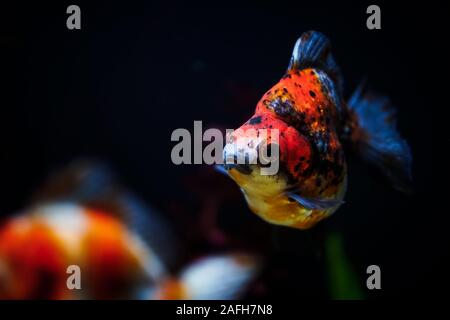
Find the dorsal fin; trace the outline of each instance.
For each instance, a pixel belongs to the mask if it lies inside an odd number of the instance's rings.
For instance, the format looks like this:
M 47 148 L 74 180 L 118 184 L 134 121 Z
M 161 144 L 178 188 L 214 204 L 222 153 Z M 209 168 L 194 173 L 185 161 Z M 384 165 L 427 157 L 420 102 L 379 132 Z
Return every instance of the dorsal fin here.
M 307 31 L 302 34 L 295 44 L 290 62 L 287 70 L 292 70 L 310 68 L 317 68 L 325 71 L 330 78 L 335 82 L 340 92 L 342 92 L 343 86 L 342 78 L 339 67 L 337 65 L 331 53 L 331 44 L 328 38 L 320 32 L 314 31 Z

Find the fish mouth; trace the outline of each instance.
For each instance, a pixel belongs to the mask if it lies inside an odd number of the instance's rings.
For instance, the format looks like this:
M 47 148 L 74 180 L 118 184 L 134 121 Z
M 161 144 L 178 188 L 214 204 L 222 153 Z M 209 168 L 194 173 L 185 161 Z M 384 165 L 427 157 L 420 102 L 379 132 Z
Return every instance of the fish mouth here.
M 232 169 L 236 169 L 239 172 L 243 174 L 248 175 L 252 172 L 252 169 L 250 165 L 248 164 L 242 164 L 228 163 L 230 164 L 225 163 L 224 166 L 224 168 L 228 171 Z

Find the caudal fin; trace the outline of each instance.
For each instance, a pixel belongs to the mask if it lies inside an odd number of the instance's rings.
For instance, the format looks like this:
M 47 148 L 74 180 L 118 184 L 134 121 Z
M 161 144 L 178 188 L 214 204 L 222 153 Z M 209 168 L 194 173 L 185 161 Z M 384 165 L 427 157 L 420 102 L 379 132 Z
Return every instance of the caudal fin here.
M 348 105 L 350 109 L 349 126 L 351 129 L 350 138 L 352 143 L 359 154 L 367 161 L 379 168 L 391 182 L 395 188 L 401 191 L 409 193 L 412 191 L 411 183 L 412 179 L 411 169 L 412 161 L 411 151 L 407 143 L 400 135 L 396 127 L 396 110 L 387 97 L 373 93 L 367 90 L 364 82 L 358 88 L 350 99 Z

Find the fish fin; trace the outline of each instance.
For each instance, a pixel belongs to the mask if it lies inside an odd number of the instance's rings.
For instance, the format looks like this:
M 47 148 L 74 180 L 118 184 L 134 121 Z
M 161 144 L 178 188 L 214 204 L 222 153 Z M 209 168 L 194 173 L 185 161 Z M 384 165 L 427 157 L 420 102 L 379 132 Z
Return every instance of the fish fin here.
M 325 71 L 336 84 L 340 92 L 342 92 L 343 86 L 343 80 L 340 69 L 336 63 L 332 54 L 331 53 L 331 44 L 328 38 L 320 32 L 314 31 L 307 31 L 302 34 L 295 44 L 289 65 L 287 70 L 292 70 L 310 68 L 317 68 Z
M 237 299 L 243 295 L 251 282 L 257 275 L 260 268 L 260 259 L 252 255 L 240 253 L 234 253 L 232 254 L 219 255 L 206 257 L 192 263 L 181 273 L 179 278 L 185 291 L 186 299 L 201 300 L 228 300 Z
M 342 204 L 344 201 L 341 200 L 331 199 L 309 198 L 303 197 L 294 192 L 288 192 L 287 195 L 290 198 L 294 200 L 307 209 L 314 210 L 320 210 L 329 209 L 337 206 Z
M 173 232 L 162 215 L 120 184 L 117 180 L 111 168 L 104 163 L 94 160 L 82 159 L 74 162 L 54 173 L 36 194 L 33 200 L 36 204 L 54 202 L 67 202 L 97 209 L 114 215 L 126 224 L 130 231 L 136 233 L 139 237 L 154 253 L 152 259 L 157 260 L 162 260 L 160 264 L 165 267 L 175 265 L 179 245 Z
M 223 164 L 216 164 L 214 167 L 214 169 L 218 172 L 223 174 L 227 176 L 229 176 L 228 171 L 225 169 Z
M 411 171 L 412 161 L 412 157 L 410 148 L 408 144 L 400 135 L 396 127 L 396 109 L 387 97 L 369 91 L 364 80 L 354 93 L 348 102 L 349 107 L 352 119 L 350 119 L 350 139 L 357 152 L 363 159 L 379 168 L 390 181 L 396 189 L 406 193 L 412 193 L 412 175 Z

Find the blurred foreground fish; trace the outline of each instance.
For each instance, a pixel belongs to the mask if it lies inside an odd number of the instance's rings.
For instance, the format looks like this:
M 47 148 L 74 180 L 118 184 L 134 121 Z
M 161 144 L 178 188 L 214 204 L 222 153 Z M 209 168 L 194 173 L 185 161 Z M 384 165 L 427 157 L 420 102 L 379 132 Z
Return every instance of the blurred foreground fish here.
M 107 167 L 98 163 L 77 162 L 55 175 L 39 190 L 32 205 L 0 226 L 0 299 L 137 299 L 166 298 L 154 292 L 163 292 L 169 280 L 175 281 L 168 270 L 173 269 L 179 257 L 179 245 L 174 234 L 160 215 L 125 189 L 118 185 Z M 186 291 L 185 298 L 205 297 L 200 293 L 207 291 L 206 284 L 210 284 L 209 292 L 216 293 L 210 297 L 223 298 L 236 298 L 253 277 L 256 269 L 231 263 L 208 263 L 199 269 L 193 265 L 183 272 L 179 281 L 180 287 L 199 288 L 203 286 L 205 290 Z M 81 271 L 81 290 L 69 290 L 67 284 L 67 267 L 77 265 Z M 201 277 L 186 276 L 196 270 L 208 270 L 214 277 L 205 283 Z M 218 277 L 223 272 L 229 279 Z
M 165 246 L 176 247 L 164 223 L 153 210 L 143 205 L 137 198 L 118 186 L 105 166 L 83 162 L 78 162 L 49 179 L 48 183 L 41 189 L 32 205 L 7 221 L 0 229 L 0 298 L 13 299 L 110 299 L 139 297 L 139 292 L 166 275 L 167 271 L 164 264 L 172 257 L 163 254 Z M 69 265 L 77 265 L 81 271 L 82 290 L 68 290 L 66 282 L 69 275 L 66 271 Z M 146 239 L 141 232 L 147 228 L 154 233 Z
M 229 254 L 208 256 L 200 259 L 187 266 L 177 277 L 166 279 L 162 284 L 155 292 L 154 297 L 158 299 L 173 299 L 184 300 L 188 299 L 201 300 L 235 299 L 242 295 L 245 289 L 257 274 L 260 267 L 260 263 L 258 258 L 251 255 L 239 253 L 231 253 Z
M 366 160 L 379 168 L 390 180 L 397 189 L 408 192 L 411 179 L 411 154 L 408 144 L 401 138 L 396 129 L 395 110 L 387 98 L 367 91 L 363 86 L 359 87 L 347 103 L 343 99 L 343 81 L 339 69 L 332 56 L 329 40 L 319 32 L 311 31 L 303 34 L 296 42 L 288 69 L 282 79 L 269 90 L 257 104 L 254 116 L 228 137 L 224 152 L 224 171 L 239 185 L 251 210 L 265 220 L 274 224 L 306 229 L 335 212 L 343 202 L 347 183 L 347 168 L 343 144 L 348 145 Z M 262 175 L 261 170 L 269 165 L 256 156 L 265 145 L 268 154 L 278 151 L 279 170 L 273 175 Z

